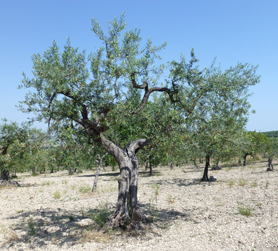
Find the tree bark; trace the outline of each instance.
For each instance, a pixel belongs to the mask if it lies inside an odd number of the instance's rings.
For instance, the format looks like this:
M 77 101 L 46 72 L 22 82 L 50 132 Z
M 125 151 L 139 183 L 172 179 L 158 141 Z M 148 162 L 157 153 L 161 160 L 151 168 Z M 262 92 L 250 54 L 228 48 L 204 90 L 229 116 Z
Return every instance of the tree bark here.
M 68 174 L 71 175 L 73 175 L 74 170 L 71 168 L 68 169 Z
M 123 229 L 136 227 L 138 222 L 146 222 L 146 218 L 141 214 L 139 209 L 137 197 L 138 183 L 139 172 L 138 165 L 138 160 L 136 154 L 143 146 L 147 144 L 147 140 L 143 139 L 138 139 L 131 143 L 127 144 L 127 146 L 122 150 L 118 148 L 110 152 L 116 154 L 113 155 L 118 163 L 120 170 L 120 176 L 118 182 L 118 199 L 115 211 L 111 217 L 110 216 L 110 221 L 113 228 L 123 228 Z
M 170 170 L 173 170 L 173 162 L 171 160 L 170 165 Z
M 247 152 L 244 156 L 243 166 L 246 166 L 246 159 L 248 155 L 251 155 L 248 153 Z
M 95 176 L 94 184 L 93 185 L 92 192 L 94 192 L 96 190 L 98 178 L 99 177 L 100 169 L 102 165 L 103 160 L 108 153 L 107 153 L 101 157 L 99 155 L 98 166 Z
M 18 182 L 16 181 L 11 180 L 9 171 L 4 167 L 4 162 L 0 162 L 0 185 L 6 186 L 10 186 L 10 185 L 18 187 L 20 186 Z
M 270 157 L 268 159 L 268 166 L 267 171 L 273 171 L 274 169 L 273 164 L 272 163 L 273 159 L 274 158 Z
M 149 158 L 149 163 L 150 173 L 149 173 L 151 177 L 153 174 L 153 168 L 151 160 L 151 155 Z
M 1 177 L 0 178 L 1 180 L 10 181 L 10 175 L 8 170 L 4 169 L 2 169 L 1 172 Z
M 147 170 L 149 168 L 148 165 L 148 161 L 147 161 L 145 166 L 145 170 Z
M 149 166 L 150 168 L 150 176 L 154 175 L 153 174 L 153 167 L 151 163 L 151 161 Z
M 33 167 L 32 170 L 32 175 L 36 175 L 36 167 Z
M 204 177 L 200 180 L 203 181 L 209 181 L 208 174 L 208 169 L 210 165 L 210 156 L 208 155 L 206 155 L 205 160 L 206 162 L 204 171 L 203 176 Z

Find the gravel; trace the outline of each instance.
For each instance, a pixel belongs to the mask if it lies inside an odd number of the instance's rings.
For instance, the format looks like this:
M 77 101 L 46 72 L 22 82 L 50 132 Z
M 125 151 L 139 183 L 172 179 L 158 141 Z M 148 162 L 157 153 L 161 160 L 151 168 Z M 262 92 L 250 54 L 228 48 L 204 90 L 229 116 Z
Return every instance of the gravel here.
M 90 192 L 94 179 L 94 174 L 91 170 L 70 176 L 64 171 L 51 174 L 42 174 L 34 177 L 27 173 L 19 174 L 18 181 L 21 187 L 7 187 L 0 189 L 0 250 L 60 250 L 131 250 L 191 250 L 278 250 L 278 171 L 266 172 L 267 162 L 258 161 L 245 167 L 224 167 L 220 170 L 214 171 L 209 171 L 209 175 L 214 176 L 217 180 L 213 182 L 200 182 L 203 169 L 197 169 L 192 166 L 176 167 L 173 171 L 168 167 L 159 167 L 155 169 L 155 176 L 149 177 L 145 170 L 140 170 L 138 198 L 141 209 L 152 223 L 144 224 L 137 230 L 129 233 L 104 229 L 99 230 L 99 226 L 93 219 L 100 212 L 109 212 L 113 210 L 117 199 L 117 182 L 118 172 L 101 172 L 96 193 Z

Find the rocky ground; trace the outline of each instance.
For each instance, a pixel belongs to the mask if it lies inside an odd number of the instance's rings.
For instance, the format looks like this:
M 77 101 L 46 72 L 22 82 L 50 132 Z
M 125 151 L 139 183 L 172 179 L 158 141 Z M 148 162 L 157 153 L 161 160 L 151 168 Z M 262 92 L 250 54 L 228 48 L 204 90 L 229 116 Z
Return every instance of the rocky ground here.
M 259 250 L 278 250 L 278 171 L 266 172 L 267 162 L 259 161 L 244 167 L 227 166 L 218 171 L 210 171 L 208 175 L 213 175 L 218 181 L 208 183 L 200 182 L 203 170 L 190 166 L 180 167 L 170 171 L 169 167 L 157 168 L 154 176 L 150 177 L 142 171 L 139 180 L 139 200 L 141 208 L 151 222 L 140 229 L 131 233 L 110 230 L 102 226 L 106 215 L 112 211 L 117 199 L 117 184 L 118 172 L 101 172 L 96 193 L 90 193 L 94 179 L 94 174 L 91 170 L 69 176 L 65 171 L 52 174 L 44 174 L 33 177 L 26 173 L 20 174 L 17 180 L 21 187 L 0 187 L 0 250 L 75 250 L 157 250 Z

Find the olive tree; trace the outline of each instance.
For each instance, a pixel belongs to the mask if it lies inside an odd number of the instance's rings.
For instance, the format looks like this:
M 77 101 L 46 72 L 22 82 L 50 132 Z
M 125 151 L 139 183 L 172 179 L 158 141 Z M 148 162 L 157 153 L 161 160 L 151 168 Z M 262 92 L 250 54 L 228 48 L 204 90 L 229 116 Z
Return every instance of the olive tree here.
M 27 149 L 26 144 L 28 137 L 28 127 L 23 124 L 21 126 L 14 122 L 9 122 L 4 118 L 3 121 L 0 125 L 0 179 L 8 181 L 10 180 L 10 172 L 13 162 L 11 161 L 21 153 Z
M 278 156 L 278 141 L 277 137 L 269 137 L 268 140 L 264 141 L 265 145 L 265 149 L 267 158 L 268 158 L 268 166 L 267 171 L 274 171 L 274 168 L 273 163 L 272 163 L 274 158 Z
M 248 91 L 249 87 L 259 82 L 259 78 L 256 74 L 256 67 L 245 64 L 238 63 L 235 67 L 231 67 L 227 70 L 223 71 L 218 67 L 214 67 L 214 63 L 209 69 L 206 69 L 206 81 L 213 82 L 213 88 L 209 94 L 199 99 L 198 106 L 195 110 L 188 128 L 191 134 L 192 148 L 199 152 L 203 153 L 206 162 L 202 181 L 209 181 L 208 174 L 208 170 L 211 158 L 214 157 L 218 163 L 221 159 L 227 159 L 236 153 L 236 148 L 239 148 L 240 136 L 242 134 L 247 121 L 250 107 L 248 100 L 250 95 Z
M 243 166 L 245 166 L 247 161 L 247 156 L 254 156 L 263 152 L 269 140 L 268 140 L 267 136 L 263 133 L 258 132 L 254 131 L 245 131 L 242 136 L 241 144 L 240 145 L 239 150 L 240 158 L 243 158 Z
M 66 120 L 70 120 L 73 125 L 78 124 L 83 128 L 91 142 L 104 148 L 109 154 L 113 156 L 119 165 L 120 171 L 117 205 L 110 222 L 114 228 L 125 227 L 127 223 L 145 221 L 145 217 L 140 212 L 137 199 L 138 179 L 138 160 L 135 154 L 149 143 L 146 138 L 133 139 L 124 147 L 113 143 L 113 135 L 109 134 L 109 129 L 115 125 L 115 120 L 119 124 L 124 120 L 126 124 L 130 119 L 143 111 L 151 95 L 156 92 L 165 93 L 173 103 L 180 104 L 184 112 L 184 116 L 189 116 L 195 108 L 200 98 L 207 94 L 211 87 L 211 82 L 204 81 L 205 77 L 195 64 L 197 60 L 191 50 L 191 60 L 187 63 L 183 55 L 179 61 L 174 60 L 166 64 L 159 64 L 159 51 L 165 48 L 166 43 L 160 46 L 154 46 L 149 38 L 142 47 L 140 33 L 137 28 L 124 32 L 125 27 L 124 14 L 118 19 L 116 18 L 109 23 L 107 36 L 96 19 L 92 19 L 92 32 L 102 41 L 103 45 L 87 57 L 85 51 L 79 53 L 78 48 L 73 48 L 68 40 L 61 53 L 55 41 L 52 46 L 42 55 L 38 54 L 32 55 L 33 65 L 33 77 L 29 78 L 24 74 L 23 84 L 21 87 L 32 89 L 21 104 L 22 111 L 35 113 L 35 120 L 48 122 L 51 127 L 57 127 Z M 135 91 L 134 96 L 129 94 Z M 135 95 L 137 99 L 132 99 Z

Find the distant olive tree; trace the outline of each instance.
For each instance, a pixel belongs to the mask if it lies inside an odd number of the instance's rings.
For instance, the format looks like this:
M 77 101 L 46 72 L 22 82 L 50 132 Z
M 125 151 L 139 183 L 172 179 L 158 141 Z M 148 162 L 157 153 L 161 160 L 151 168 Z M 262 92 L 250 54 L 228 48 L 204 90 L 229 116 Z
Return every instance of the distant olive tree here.
M 20 126 L 15 122 L 8 122 L 5 118 L 0 125 L 0 179 L 8 181 L 10 180 L 10 172 L 12 168 L 13 160 L 15 157 L 27 150 L 26 145 L 28 137 L 28 127 L 23 124 Z

